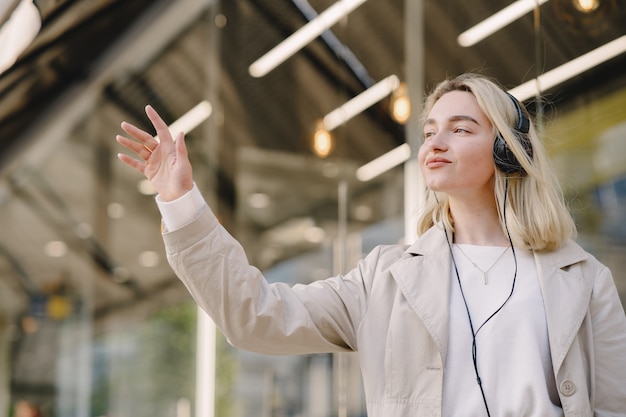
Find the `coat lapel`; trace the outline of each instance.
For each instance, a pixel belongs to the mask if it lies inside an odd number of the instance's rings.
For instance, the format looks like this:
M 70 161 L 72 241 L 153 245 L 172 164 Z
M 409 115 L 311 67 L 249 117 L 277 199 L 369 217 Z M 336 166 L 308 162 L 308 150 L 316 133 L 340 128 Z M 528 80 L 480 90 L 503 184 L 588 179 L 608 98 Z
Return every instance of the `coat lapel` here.
M 450 276 L 450 250 L 443 230 L 434 226 L 405 251 L 404 256 L 389 269 L 408 303 L 428 330 L 437 345 L 442 358 L 446 357 L 448 333 Z M 586 314 L 592 288 L 591 278 L 583 276 L 580 262 L 587 258 L 588 254 L 576 244 L 570 241 L 558 250 L 550 252 L 535 252 L 535 258 L 546 314 L 553 366 L 556 373 L 559 369 L 571 344 L 575 337 Z
M 580 263 L 589 256 L 579 246 L 572 242 L 568 243 L 556 251 L 543 253 L 535 251 L 535 259 L 544 302 L 553 366 L 556 375 L 577 333 L 586 314 L 592 289 L 591 277 L 584 277 Z
M 390 270 L 407 302 L 418 316 L 434 340 L 441 355 L 445 360 L 448 335 L 450 266 L 450 250 L 445 238 L 443 230 L 436 227 L 433 227 L 408 248 L 401 259 L 391 266 Z

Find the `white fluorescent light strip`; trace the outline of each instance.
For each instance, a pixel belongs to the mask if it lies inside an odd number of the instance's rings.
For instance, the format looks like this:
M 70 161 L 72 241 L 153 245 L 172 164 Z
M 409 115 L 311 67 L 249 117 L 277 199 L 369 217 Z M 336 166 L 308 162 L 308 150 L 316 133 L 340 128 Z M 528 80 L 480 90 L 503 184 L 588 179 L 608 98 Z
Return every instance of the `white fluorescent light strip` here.
M 626 52 L 626 34 L 604 45 L 543 74 L 538 77 L 510 90 L 508 92 L 522 102 L 579 74 L 619 55 Z M 357 178 L 362 181 L 367 181 L 407 161 L 410 157 L 410 150 L 407 144 L 404 144 L 373 160 L 357 169 Z
M 250 75 L 257 78 L 265 75 L 271 71 L 306 45 L 367 0 L 340 0 L 334 4 L 287 38 L 256 61 L 250 65 L 249 70 Z
M 400 84 L 399 78 L 395 75 L 391 75 L 380 81 L 331 112 L 324 116 L 323 120 L 323 124 L 327 131 L 331 131 L 343 124 L 393 92 Z
M 38 10 L 31 0 L 22 0 L 13 11 L 10 17 L 0 28 L 0 73 L 8 69 L 14 64 L 21 54 L 31 43 L 35 38 L 39 32 L 41 27 L 41 18 Z M 8 11 L 8 4 L 2 4 L 2 15 Z
M 186 134 L 195 128 L 207 119 L 212 112 L 212 105 L 207 101 L 202 101 L 170 125 L 168 126 L 170 131 L 175 138 L 178 133 L 182 132 Z M 158 136 L 154 137 L 158 142 L 159 140 Z
M 410 158 L 411 150 L 409 145 L 405 143 L 375 159 L 359 167 L 356 172 L 357 179 L 364 182 L 372 179 L 405 162 Z
M 549 89 L 592 68 L 625 52 L 626 52 L 626 35 L 624 35 L 606 44 L 576 58 L 539 76 L 538 77 L 508 91 L 519 100 L 524 101 Z
M 538 7 L 549 0 L 518 0 L 459 35 L 457 41 L 462 47 L 468 47 L 477 43 L 506 26 L 537 7 Z

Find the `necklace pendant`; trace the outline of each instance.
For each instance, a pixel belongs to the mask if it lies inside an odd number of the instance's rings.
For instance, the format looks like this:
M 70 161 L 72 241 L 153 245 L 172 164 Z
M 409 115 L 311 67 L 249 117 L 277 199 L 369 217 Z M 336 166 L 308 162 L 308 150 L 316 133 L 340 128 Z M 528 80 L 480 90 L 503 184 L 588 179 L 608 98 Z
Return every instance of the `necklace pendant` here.
M 479 267 L 463 250 L 460 245 L 456 245 L 456 246 L 459 250 L 472 265 L 475 268 L 483 274 L 484 285 L 488 285 L 488 278 L 487 274 L 498 262 L 504 255 L 510 247 L 505 247 L 501 254 L 498 257 L 493 263 L 490 267 L 485 270 Z

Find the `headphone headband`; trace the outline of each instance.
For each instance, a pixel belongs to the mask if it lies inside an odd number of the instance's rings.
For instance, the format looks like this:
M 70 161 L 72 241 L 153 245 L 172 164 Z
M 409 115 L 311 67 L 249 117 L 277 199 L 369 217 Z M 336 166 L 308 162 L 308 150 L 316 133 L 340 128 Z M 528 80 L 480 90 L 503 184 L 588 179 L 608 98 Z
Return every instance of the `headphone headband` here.
M 530 128 L 530 123 L 529 119 L 525 116 L 520 103 L 513 95 L 508 92 L 506 93 L 515 105 L 518 115 L 518 124 L 516 130 L 520 132 L 525 134 L 529 132 Z

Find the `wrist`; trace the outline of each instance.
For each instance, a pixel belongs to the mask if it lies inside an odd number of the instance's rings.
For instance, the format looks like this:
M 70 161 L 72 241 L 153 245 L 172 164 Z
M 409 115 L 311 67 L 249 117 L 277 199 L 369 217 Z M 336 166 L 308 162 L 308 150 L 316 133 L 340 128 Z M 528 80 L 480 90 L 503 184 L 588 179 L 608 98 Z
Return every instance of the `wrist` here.
M 195 219 L 206 205 L 201 193 L 194 184 L 191 190 L 181 196 L 177 199 L 170 201 L 164 201 L 161 195 L 156 195 L 156 201 L 162 216 L 162 225 L 164 229 L 171 232 L 180 228 Z
M 191 182 L 188 184 L 182 185 L 174 189 L 169 190 L 165 190 L 158 193 L 159 200 L 165 202 L 170 202 L 178 199 L 191 191 L 195 183 Z

